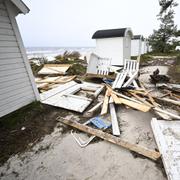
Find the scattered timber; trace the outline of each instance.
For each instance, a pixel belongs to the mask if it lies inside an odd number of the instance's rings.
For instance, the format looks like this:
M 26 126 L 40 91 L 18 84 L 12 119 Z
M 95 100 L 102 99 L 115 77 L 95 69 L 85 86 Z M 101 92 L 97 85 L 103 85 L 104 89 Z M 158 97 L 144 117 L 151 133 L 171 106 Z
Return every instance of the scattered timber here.
M 78 129 L 82 131 L 98 137 L 107 141 L 125 148 L 131 151 L 133 151 L 150 159 L 155 160 L 159 159 L 161 155 L 160 154 L 160 153 L 153 150 L 150 150 L 144 147 L 134 144 L 128 142 L 120 138 L 104 132 L 100 130 L 94 129 L 85 125 L 83 125 L 77 122 L 71 121 L 73 120 L 68 120 L 61 117 L 58 117 L 57 120 L 65 124 Z

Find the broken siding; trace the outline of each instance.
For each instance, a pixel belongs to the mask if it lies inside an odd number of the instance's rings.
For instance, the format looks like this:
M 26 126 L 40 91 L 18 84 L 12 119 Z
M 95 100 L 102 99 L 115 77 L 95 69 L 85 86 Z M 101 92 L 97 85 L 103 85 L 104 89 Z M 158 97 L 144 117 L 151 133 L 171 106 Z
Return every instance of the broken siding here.
M 17 38 L 14 32 L 13 27 L 9 18 L 7 9 L 5 5 L 2 0 L 0 0 L 0 86 L 0 117 L 5 115 L 25 105 L 26 105 L 35 100 L 35 96 L 33 90 L 27 71 L 18 43 Z

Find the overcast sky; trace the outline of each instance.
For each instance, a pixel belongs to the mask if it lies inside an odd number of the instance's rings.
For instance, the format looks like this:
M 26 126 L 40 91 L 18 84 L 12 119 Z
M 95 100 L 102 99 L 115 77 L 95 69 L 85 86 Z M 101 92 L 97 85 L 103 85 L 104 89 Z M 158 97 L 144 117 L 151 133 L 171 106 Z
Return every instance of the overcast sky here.
M 91 39 L 92 36 L 95 31 L 101 29 L 111 29 L 116 28 L 131 27 L 134 35 L 138 34 L 142 34 L 146 37 L 150 35 L 154 29 L 158 28 L 159 23 L 156 16 L 159 11 L 159 7 L 158 0 L 23 0 L 30 9 L 29 14 L 23 15 L 19 15 L 17 18 L 20 29 L 25 46 L 43 46 L 47 47 L 52 46 L 74 47 L 79 46 L 95 46 L 95 41 Z M 175 23 L 178 24 L 178 28 L 180 28 L 180 4 L 175 10 L 176 13 L 175 18 Z

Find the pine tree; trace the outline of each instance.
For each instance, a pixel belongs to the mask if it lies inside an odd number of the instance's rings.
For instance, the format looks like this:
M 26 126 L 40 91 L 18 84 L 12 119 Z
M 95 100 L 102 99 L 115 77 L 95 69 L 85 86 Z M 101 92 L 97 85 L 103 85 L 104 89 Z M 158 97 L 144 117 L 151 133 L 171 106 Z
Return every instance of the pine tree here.
M 158 15 L 158 20 L 160 20 L 160 26 L 158 30 L 154 30 L 152 35 L 149 36 L 149 43 L 151 46 L 153 51 L 158 52 L 162 52 L 162 53 L 171 51 L 174 47 L 175 39 L 173 39 L 173 38 L 177 32 L 177 27 L 174 23 L 174 16 L 175 12 L 174 12 L 173 8 L 178 5 L 174 0 L 159 0 L 159 4 L 161 8 L 160 11 Z

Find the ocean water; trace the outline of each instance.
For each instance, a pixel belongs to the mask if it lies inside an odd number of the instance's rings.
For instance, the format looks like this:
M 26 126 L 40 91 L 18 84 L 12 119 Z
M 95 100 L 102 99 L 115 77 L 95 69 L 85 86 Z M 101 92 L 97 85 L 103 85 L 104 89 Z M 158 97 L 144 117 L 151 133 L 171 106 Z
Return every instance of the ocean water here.
M 82 58 L 83 57 L 90 53 L 94 50 L 94 47 L 27 47 L 26 50 L 27 55 L 29 59 L 32 58 L 40 58 L 45 57 L 49 60 L 54 60 L 54 57 L 58 55 L 62 54 L 66 51 L 70 52 L 77 51 L 81 54 Z

